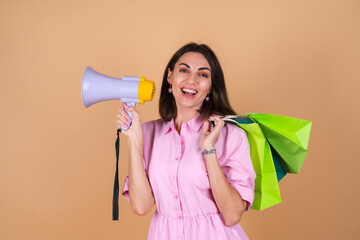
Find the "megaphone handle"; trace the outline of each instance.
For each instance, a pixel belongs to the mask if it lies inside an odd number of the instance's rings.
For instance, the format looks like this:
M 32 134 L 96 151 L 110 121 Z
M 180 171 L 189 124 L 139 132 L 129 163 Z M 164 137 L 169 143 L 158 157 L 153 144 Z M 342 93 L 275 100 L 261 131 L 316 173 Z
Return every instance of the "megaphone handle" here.
M 129 126 L 127 127 L 125 127 L 121 126 L 121 129 L 125 131 L 128 130 L 129 127 L 130 127 L 132 120 L 133 116 L 131 112 L 125 109 L 125 111 L 129 116 L 130 120 L 129 121 Z M 126 105 L 130 106 L 135 107 L 136 104 L 134 103 L 126 103 Z

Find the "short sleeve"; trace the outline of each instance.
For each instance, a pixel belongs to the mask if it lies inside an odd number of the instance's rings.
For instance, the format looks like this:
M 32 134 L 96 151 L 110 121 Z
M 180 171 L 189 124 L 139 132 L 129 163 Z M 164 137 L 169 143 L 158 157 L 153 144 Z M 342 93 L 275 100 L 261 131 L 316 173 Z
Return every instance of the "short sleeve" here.
M 154 130 L 154 121 L 151 122 L 147 122 L 143 124 L 143 140 L 143 159 L 144 167 L 146 174 L 148 176 L 149 159 L 150 161 L 152 142 Z M 129 192 L 129 176 L 127 175 L 125 179 L 123 187 L 122 194 L 126 199 L 130 201 Z M 151 188 L 151 183 L 150 186 Z
M 230 185 L 234 187 L 239 193 L 243 200 L 247 201 L 247 205 L 246 210 L 249 210 L 252 205 L 254 199 L 254 195 L 255 179 L 256 175 L 253 168 L 250 156 L 250 148 L 248 140 L 245 131 L 233 125 L 229 127 L 229 134 L 227 140 L 227 151 L 228 153 L 225 160 L 221 166 L 222 169 Z
M 129 201 L 130 201 L 129 194 L 129 186 L 128 183 L 129 179 L 128 175 L 125 179 L 123 188 L 122 195 Z
M 130 201 L 129 192 L 129 177 L 128 175 L 125 179 L 123 187 L 122 194 L 128 201 Z M 151 185 L 150 186 L 152 193 L 153 191 Z

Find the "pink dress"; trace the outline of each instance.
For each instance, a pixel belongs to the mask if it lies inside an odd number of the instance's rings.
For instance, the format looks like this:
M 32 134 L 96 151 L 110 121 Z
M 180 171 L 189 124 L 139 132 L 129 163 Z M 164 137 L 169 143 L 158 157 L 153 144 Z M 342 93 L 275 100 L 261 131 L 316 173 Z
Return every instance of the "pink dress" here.
M 183 124 L 179 135 L 174 126 L 174 121 L 166 122 L 160 119 L 143 124 L 144 148 L 143 152 L 144 164 L 152 189 L 157 209 L 152 219 L 148 235 L 148 240 L 221 240 L 249 239 L 239 224 L 230 227 L 226 226 L 214 200 L 211 189 L 204 159 L 201 153 L 200 144 L 203 123 L 199 118 L 199 114 L 188 122 Z M 248 202 L 247 210 L 251 207 L 254 196 L 254 185 L 255 175 L 250 157 L 249 145 L 245 131 L 233 125 L 226 124 L 223 129 L 215 145 L 218 161 L 229 183 L 238 191 L 242 198 Z M 122 194 L 129 200 L 128 185 L 128 178 L 126 178 Z

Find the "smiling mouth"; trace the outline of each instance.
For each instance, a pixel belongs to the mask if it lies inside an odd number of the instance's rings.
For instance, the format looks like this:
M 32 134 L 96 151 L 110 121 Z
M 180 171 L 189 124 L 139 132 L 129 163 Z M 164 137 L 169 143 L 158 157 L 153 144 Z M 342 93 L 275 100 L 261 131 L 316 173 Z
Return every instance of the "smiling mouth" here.
M 193 95 L 197 94 L 197 91 L 185 88 L 182 88 L 181 90 L 184 94 L 189 95 Z

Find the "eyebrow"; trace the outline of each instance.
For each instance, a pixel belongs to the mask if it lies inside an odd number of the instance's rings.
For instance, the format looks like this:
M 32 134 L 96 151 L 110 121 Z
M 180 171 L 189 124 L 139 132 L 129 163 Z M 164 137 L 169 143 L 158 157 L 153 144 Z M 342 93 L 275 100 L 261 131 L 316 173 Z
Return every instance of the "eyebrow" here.
M 197 70 L 207 70 L 211 72 L 212 71 L 208 68 L 206 67 L 202 67 Z
M 207 70 L 211 72 L 211 70 L 207 67 L 202 67 L 197 70 Z M 185 63 L 180 63 L 179 66 L 182 65 L 186 66 L 187 68 L 191 69 L 189 65 Z

